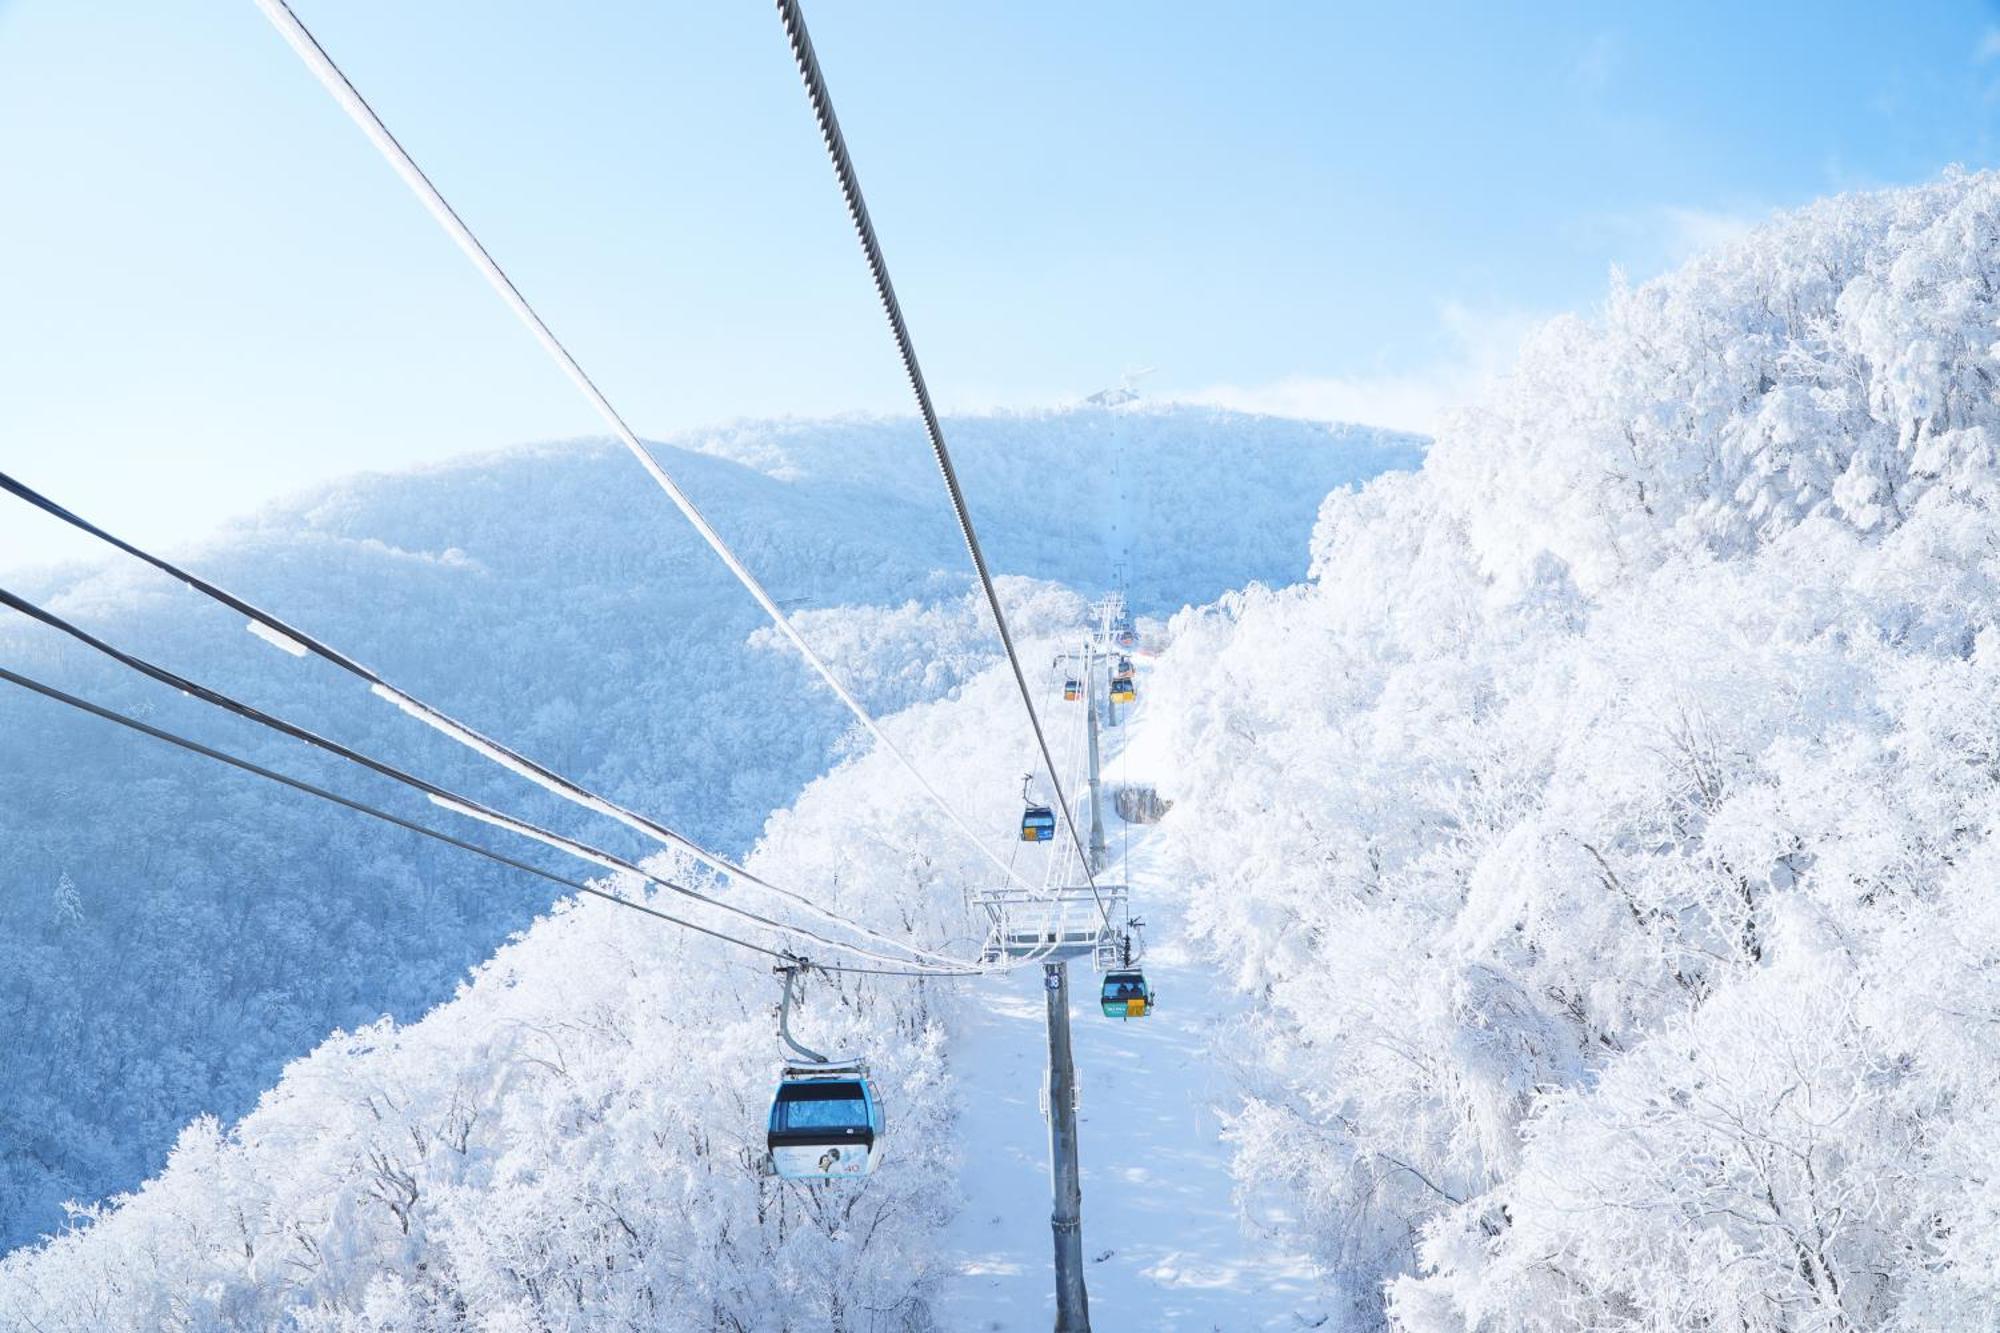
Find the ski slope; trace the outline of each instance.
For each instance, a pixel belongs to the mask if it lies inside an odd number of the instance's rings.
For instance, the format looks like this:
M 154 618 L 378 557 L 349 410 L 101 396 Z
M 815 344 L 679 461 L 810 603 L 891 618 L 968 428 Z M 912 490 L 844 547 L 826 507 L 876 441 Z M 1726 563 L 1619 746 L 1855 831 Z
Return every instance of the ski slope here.
M 1087 960 L 1070 964 L 1072 1038 L 1078 1072 L 1084 1244 L 1092 1325 L 1105 1330 L 1290 1330 L 1327 1326 L 1307 1259 L 1274 1240 L 1276 1216 L 1239 1222 L 1220 1109 L 1230 1098 L 1230 1076 L 1211 1051 L 1213 1036 L 1241 1002 L 1181 932 L 1181 902 L 1160 868 L 1146 829 L 1119 822 L 1106 795 L 1114 878 L 1121 859 L 1131 883 L 1133 912 L 1148 922 L 1144 966 L 1158 1001 L 1151 1018 L 1127 1022 L 1107 1020 L 1096 1011 L 1097 979 Z M 962 1207 L 946 1238 L 948 1277 L 937 1308 L 942 1328 L 964 1332 L 1047 1329 L 1054 1318 L 1047 1125 L 1039 1106 L 1047 1055 L 1041 969 L 1027 968 L 980 983 L 954 1041 L 953 1062 L 961 1081 Z M 1143 701 L 1126 725 L 1104 733 L 1106 782 L 1145 783 L 1143 771 L 1124 772 L 1124 748 L 1144 731 Z

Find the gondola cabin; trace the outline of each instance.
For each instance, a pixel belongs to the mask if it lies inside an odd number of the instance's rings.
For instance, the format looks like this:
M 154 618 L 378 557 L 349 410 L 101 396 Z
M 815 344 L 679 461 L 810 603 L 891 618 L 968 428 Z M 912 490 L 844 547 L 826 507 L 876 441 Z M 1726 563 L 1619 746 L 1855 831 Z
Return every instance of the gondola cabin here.
M 1054 840 L 1057 821 L 1050 806 L 1030 805 L 1025 810 L 1022 818 L 1020 837 L 1023 842 L 1038 842 Z
M 1113 675 L 1131 677 L 1134 673 L 1134 665 L 1129 657 L 1120 656 L 1117 660 Z
M 1074 678 L 1070 678 L 1065 681 L 1063 692 L 1063 700 L 1072 702 L 1080 700 L 1082 696 L 1082 686 L 1080 681 Z
M 1137 646 L 1136 632 L 1130 626 L 1121 626 L 1114 631 L 1113 639 L 1116 646 L 1122 650 L 1129 651 Z
M 789 1180 L 826 1180 L 871 1175 L 879 1162 L 884 1119 L 864 1070 L 856 1066 L 829 1067 L 795 1066 L 785 1070 L 771 1109 L 767 1141 L 770 1168 L 775 1175 Z
M 1134 677 L 1129 674 L 1115 675 L 1111 680 L 1110 699 L 1116 703 L 1134 703 L 1137 697 Z
M 1142 972 L 1137 969 L 1123 969 L 1106 973 L 1103 979 L 1101 993 L 1102 1012 L 1107 1017 L 1123 1019 L 1147 1017 L 1153 1005 L 1152 991 Z

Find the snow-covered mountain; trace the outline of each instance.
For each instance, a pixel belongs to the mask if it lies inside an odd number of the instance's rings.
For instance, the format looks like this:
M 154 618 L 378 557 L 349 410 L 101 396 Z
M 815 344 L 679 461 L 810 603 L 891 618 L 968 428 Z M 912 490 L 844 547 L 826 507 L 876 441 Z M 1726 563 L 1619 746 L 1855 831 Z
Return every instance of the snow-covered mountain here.
M 2000 817 L 2000 176 L 1953 176 L 1924 188 L 1830 199 L 1540 335 L 1500 393 L 1441 433 L 1422 470 L 1328 499 L 1315 535 L 1310 585 L 1236 596 L 1179 617 L 1154 681 L 1159 753 L 1178 762 L 1165 825 L 1212 950 L 1263 1003 L 1228 1039 L 1246 1098 L 1233 1127 L 1243 1188 L 1279 1194 L 1358 1322 L 1432 1333 L 1537 1329 L 1965 1329 L 1990 1325 L 2000 1297 L 2000 1189 L 1990 1165 L 2000 1126 L 2000 902 L 1994 891 Z
M 549 902 L 548 890 L 9 691 L 0 698 L 0 1092 L 0 1245 L 52 1228 L 65 1198 L 94 1201 L 155 1171 L 181 1127 L 202 1113 L 233 1120 L 331 1029 L 423 1014 Z M 405 475 L 362 477 L 264 512 L 187 558 L 196 569 L 298 623 L 492 735 L 710 843 L 740 853 L 777 809 L 842 753 L 850 720 L 762 625 L 759 612 L 622 451 L 588 443 L 518 450 Z M 1252 579 L 1287 582 L 1304 574 L 1304 538 L 1326 489 L 1419 461 L 1421 443 L 1405 436 L 1212 411 L 1134 406 L 952 420 L 950 430 L 989 549 L 1030 634 L 1075 617 L 1075 595 L 1110 587 L 1121 563 L 1140 609 L 1166 611 Z M 991 661 L 992 647 L 927 447 L 913 421 L 751 423 L 663 442 L 660 455 L 874 708 L 890 711 L 946 694 Z M 22 575 L 13 586 L 123 646 L 433 778 L 633 854 L 640 845 L 497 773 L 315 663 L 297 662 L 243 633 L 241 621 L 148 571 L 116 563 L 102 569 Z M 0 662 L 154 721 L 434 821 L 439 813 L 114 668 L 49 631 L 0 623 Z M 89 514 L 88 495 L 56 497 Z
M 1009 585 L 1044 655 L 1110 560 L 1128 559 L 1145 609 L 1218 599 L 1174 616 L 1148 673 L 1141 766 L 1172 801 L 1147 858 L 1183 891 L 1204 962 L 1246 998 L 1215 1037 L 1241 1198 L 1311 1252 L 1339 1313 L 1328 1325 L 1416 1332 L 1987 1328 L 2000 1304 L 2000 175 L 1955 175 L 1921 188 L 1832 199 L 1555 324 L 1484 404 L 1453 422 L 1415 471 L 1335 493 L 1319 507 L 1306 583 L 1226 592 L 1235 549 L 1204 566 L 1203 541 L 1262 479 L 1287 480 L 1258 455 L 1284 446 L 1282 426 L 1218 467 L 1212 447 L 1124 449 L 1118 483 L 1096 475 L 1063 519 L 1058 457 L 1080 439 L 1138 428 L 1127 411 L 999 420 L 959 431 L 982 459 L 973 489 Z M 758 966 L 631 928 L 614 908 L 563 909 L 500 951 L 453 1001 L 421 1021 L 338 1036 L 293 1067 L 234 1127 L 199 1121 L 137 1197 L 85 1228 L 0 1263 L 0 1319 L 28 1327 L 932 1329 L 959 1173 L 992 1167 L 947 1127 L 1000 1074 L 953 1061 L 958 991 L 857 979 L 815 988 L 809 1035 L 876 1055 L 894 1103 L 894 1151 L 866 1191 L 781 1191 L 755 1178 L 755 1133 L 770 1068 L 772 986 Z M 809 695 L 749 619 L 703 621 L 703 657 L 642 637 L 644 662 L 727 660 L 709 713 L 667 716 L 674 688 L 627 698 L 637 673 L 595 626 L 657 624 L 656 584 L 592 568 L 644 547 L 640 571 L 688 572 L 633 531 L 594 547 L 595 522 L 628 523 L 633 480 L 565 506 L 594 520 L 551 526 L 539 515 L 552 485 L 501 489 L 495 507 L 531 556 L 451 539 L 467 480 L 381 483 L 416 509 L 367 558 L 403 562 L 423 598 L 405 608 L 335 608 L 301 597 L 301 617 L 351 625 L 361 652 L 493 729 L 558 697 L 582 698 L 590 722 L 552 717 L 528 742 L 584 737 L 579 770 L 635 801 L 670 791 L 718 834 L 784 782 L 789 757 L 723 800 L 662 760 L 767 763 L 759 704 Z M 941 517 L 920 515 L 923 467 L 847 428 L 751 431 L 689 442 L 717 469 L 717 492 L 855 488 L 792 532 L 751 506 L 765 562 L 808 548 L 834 573 L 812 622 L 886 706 L 899 741 L 978 818 L 1004 826 L 1023 765 L 1007 680 L 980 655 Z M 958 895 L 982 877 L 880 753 L 857 753 L 770 818 L 753 861 L 888 930 L 964 929 Z M 166 803 L 167 778 L 111 786 L 86 752 L 93 804 L 58 809 L 39 827 L 168 826 L 215 855 L 225 832 L 285 828 L 258 805 L 203 831 L 207 809 Z M 26 967 L 60 956 L 61 931 L 107 928 L 125 903 L 59 889 L 51 862 L 29 898 L 42 924 L 22 947 Z M 257 644 L 233 678 L 258 691 L 299 693 L 356 732 L 451 768 L 389 717 L 337 711 Z M 557 646 L 545 659 L 473 661 L 451 598 L 497 578 L 494 620 Z M 129 584 L 84 583 L 66 603 L 192 651 L 179 603 L 144 599 Z M 295 864 L 289 846 L 252 847 L 242 875 L 198 902 L 257 902 Z M 401 880 L 368 881 L 370 913 L 470 883 L 400 863 Z M 309 546 L 278 591 L 346 583 L 330 553 L 359 533 Z M 68 1053 L 97 1038 L 88 1003 L 37 991 Z M 380 837 L 323 835 L 314 862 L 355 863 Z M 913 526 L 856 529 L 852 506 L 878 503 Z M 1107 538 L 1095 522 L 1125 494 L 1132 541 Z M 282 568 L 269 557 L 223 569 L 240 583 Z M 522 571 L 575 566 L 558 595 Z M 170 863 L 167 886 L 216 861 Z
M 501 949 L 451 1001 L 409 1026 L 385 1020 L 336 1036 L 293 1066 L 238 1125 L 203 1117 L 181 1133 L 164 1172 L 81 1230 L 0 1261 L 0 1326 L 54 1329 L 572 1329 L 917 1330 L 929 1327 L 940 1230 L 952 1216 L 960 1155 L 944 1021 L 957 997 L 946 984 L 897 978 L 813 978 L 795 1022 L 804 1041 L 825 1050 L 866 1055 L 889 1121 L 883 1162 L 864 1188 L 788 1186 L 758 1175 L 778 1047 L 772 1023 L 778 991 L 766 957 L 736 953 L 598 901 L 567 905 Z M 991 876 L 886 754 L 877 750 L 816 782 L 769 826 L 749 868 L 874 928 L 940 943 L 963 931 L 962 892 Z M 898 742 L 983 825 L 1003 829 L 1019 809 L 1014 788 L 986 780 L 1018 760 L 1019 729 L 994 725 L 1018 706 L 1002 667 L 974 678 L 956 699 L 920 705 L 889 722 Z M 742 924 L 674 899 L 659 905 L 741 934 Z M 692 883 L 702 877 L 669 855 L 657 868 Z

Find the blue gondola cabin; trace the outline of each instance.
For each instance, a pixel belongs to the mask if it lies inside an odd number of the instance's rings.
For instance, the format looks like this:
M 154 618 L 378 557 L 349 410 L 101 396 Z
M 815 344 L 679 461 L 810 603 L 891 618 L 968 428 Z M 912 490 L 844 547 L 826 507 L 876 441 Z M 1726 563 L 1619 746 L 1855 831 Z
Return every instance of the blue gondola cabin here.
M 1039 842 L 1053 840 L 1055 836 L 1056 822 L 1052 809 L 1046 806 L 1030 805 L 1023 813 L 1020 838 L 1025 842 Z
M 826 1180 L 871 1175 L 879 1162 L 883 1117 L 867 1077 L 851 1069 L 834 1074 L 787 1068 L 771 1108 L 767 1142 L 771 1170 L 781 1178 L 795 1180 Z
M 1123 969 L 1106 973 L 1103 979 L 1101 993 L 1102 1012 L 1107 1017 L 1123 1019 L 1147 1017 L 1153 1005 L 1153 997 L 1150 987 L 1141 971 L 1137 969 Z

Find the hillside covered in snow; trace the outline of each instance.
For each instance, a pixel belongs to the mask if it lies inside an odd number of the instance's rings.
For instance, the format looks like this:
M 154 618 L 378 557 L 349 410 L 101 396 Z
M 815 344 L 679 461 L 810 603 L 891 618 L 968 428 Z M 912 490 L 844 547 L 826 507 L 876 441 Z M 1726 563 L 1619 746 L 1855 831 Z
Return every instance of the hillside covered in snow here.
M 1144 673 L 1142 763 L 1171 804 L 1144 851 L 1184 925 L 1172 962 L 1233 986 L 1204 1051 L 1104 1071 L 1110 1109 L 1084 1131 L 1088 1236 L 1094 1191 L 1148 1191 L 1154 1225 L 1216 1232 L 1210 1198 L 1184 1208 L 1170 1158 L 1090 1178 L 1091 1151 L 1134 1105 L 1171 1121 L 1151 1085 L 1177 1079 L 1219 1108 L 1241 1206 L 1317 1272 L 1326 1328 L 1444 1333 L 1580 1330 L 1957 1330 L 1989 1326 L 2000 1301 L 2000 1039 L 2000 396 L 2000 176 L 1955 174 L 1922 188 L 1831 198 L 1538 334 L 1507 381 L 1445 430 L 1412 473 L 1409 444 L 1189 413 L 999 418 L 961 425 L 975 499 L 1035 661 L 1072 636 L 1107 563 L 1127 559 L 1142 611 L 1173 614 Z M 270 1087 L 246 1118 L 197 1119 L 139 1193 L 0 1263 L 0 1321 L 54 1331 L 109 1327 L 937 1329 L 1022 1273 L 966 1254 L 1018 1200 L 967 1188 L 1039 1149 L 963 1137 L 1034 1097 L 1030 1075 L 961 1056 L 1013 1048 L 1006 1009 L 966 987 L 854 977 L 813 986 L 805 1034 L 877 1060 L 895 1145 L 865 1189 L 774 1187 L 754 1167 L 774 1052 L 769 973 L 589 903 L 562 907 L 498 950 L 453 999 L 417 1021 L 378 1021 L 352 989 L 313 998 L 294 1026 L 346 1025 L 272 1084 L 273 1040 L 233 1087 Z M 986 877 L 883 754 L 857 746 L 676 534 L 588 449 L 368 483 L 276 517 L 216 554 L 219 570 L 434 695 L 608 788 L 753 852 L 753 866 L 887 930 L 965 948 L 964 891 Z M 21 888 L 21 964 L 52 1033 L 8 1096 L 71 1087 L 62 1068 L 168 1070 L 172 1052 L 116 1066 L 73 982 L 43 984 L 76 929 L 104 932 L 75 953 L 131 1011 L 151 993 L 190 1007 L 198 1051 L 302 1003 L 276 984 L 218 1018 L 242 905 L 272 900 L 350 934 L 352 954 L 263 971 L 292 985 L 456 974 L 441 950 L 424 973 L 388 940 L 456 904 L 458 959 L 517 926 L 482 875 L 433 867 L 365 830 L 312 832 L 257 803 L 216 811 L 120 747 L 40 735 L 0 767 L 22 775 L 27 754 L 78 754 L 74 792 L 39 771 L 0 807 L 116 855 L 165 857 L 123 897 L 45 871 Z M 841 426 L 747 430 L 686 441 L 685 467 L 759 564 L 801 571 L 806 620 L 886 711 L 896 738 L 988 827 L 1007 827 L 1027 760 L 1004 674 L 986 653 L 922 466 Z M 354 734 L 455 771 L 456 760 L 239 633 L 203 634 L 179 595 L 100 575 L 62 589 L 61 604 L 233 674 L 247 691 L 288 691 Z M 1243 1281 L 1150 1234 L 1092 1243 L 1101 1274 L 1148 1246 L 1155 1284 Z M 1142 423 L 1152 441 L 1065 491 L 1060 459 Z M 194 903 L 211 913 L 151 976 L 121 911 L 172 939 Z M 68 650 L 20 638 L 36 667 L 112 691 Z M 357 598 L 390 560 L 414 594 L 390 611 Z M 10 703 L 3 739 L 51 722 Z M 1285 451 L 1333 462 L 1302 479 Z M 509 656 L 500 629 L 550 651 Z M 1191 981 L 1160 1002 L 1201 1005 Z
M 2000 1128 L 2000 841 L 2000 348 L 2000 177 L 1955 175 L 1923 188 L 1830 199 L 1540 333 L 1501 392 L 1442 433 L 1422 470 L 1329 498 L 1315 534 L 1310 584 L 1242 594 L 1176 618 L 1153 703 L 1178 766 L 1164 828 L 1212 954 L 1260 1004 L 1227 1035 L 1244 1100 L 1231 1125 L 1242 1189 L 1283 1199 L 1360 1328 L 1385 1320 L 1414 1333 L 1553 1329 L 1973 1329 L 2000 1307 L 2000 1190 L 1990 1164 Z
M 883 1165 L 864 1184 L 790 1185 L 760 1175 L 765 1117 L 780 1051 L 772 1022 L 779 991 L 767 958 L 729 950 L 598 901 L 568 903 L 496 953 L 451 1001 L 407 1026 L 386 1019 L 338 1034 L 292 1066 L 239 1125 L 204 1116 L 181 1132 L 164 1172 L 86 1228 L 0 1262 L 0 1326 L 71 1330 L 170 1327 L 213 1329 L 922 1329 L 939 1284 L 939 1233 L 954 1211 L 956 1087 L 944 1040 L 960 983 L 863 976 L 812 979 L 795 1022 L 801 1038 L 820 1049 L 866 1054 L 889 1121 Z M 748 867 L 773 883 L 807 888 L 822 905 L 883 931 L 941 946 L 964 932 L 963 892 L 991 877 L 886 753 L 875 752 L 810 785 L 796 806 L 775 816 Z M 988 669 L 953 700 L 919 706 L 890 722 L 897 741 L 984 826 L 1002 829 L 1019 814 L 1013 789 L 984 780 L 1018 760 L 1017 732 L 992 725 L 1015 702 L 1004 668 Z M 756 907 L 772 905 L 756 893 L 728 891 L 669 855 L 648 867 Z M 709 909 L 655 895 L 649 901 L 728 931 L 744 927 Z M 644 887 L 627 881 L 617 891 L 646 899 Z
M 422 1015 L 550 903 L 548 887 L 178 754 L 8 688 L 0 703 L 0 1012 L 21 1019 L 0 1026 L 0 1245 L 17 1244 L 60 1224 L 64 1199 L 94 1202 L 156 1171 L 181 1128 L 205 1113 L 233 1121 L 330 1030 Z M 405 475 L 361 477 L 264 512 L 185 558 L 190 567 L 320 636 L 455 715 L 610 795 L 731 853 L 747 849 L 769 815 L 848 750 L 849 720 L 630 459 L 612 447 L 583 443 L 521 449 Z M 1124 560 L 1136 604 L 1163 613 L 1252 579 L 1287 582 L 1304 575 L 1304 539 L 1325 490 L 1421 459 L 1412 438 L 1202 409 L 1131 407 L 955 419 L 950 428 L 993 562 L 1030 636 L 1075 618 L 1074 593 L 1111 587 Z M 949 695 L 996 653 L 926 446 L 913 421 L 752 423 L 661 443 L 658 453 L 874 709 L 888 711 Z M 134 562 L 16 576 L 7 585 L 120 645 L 423 775 L 564 830 L 583 831 L 573 810 L 473 758 L 317 662 L 299 662 L 244 634 L 242 621 Z M 10 615 L 0 626 L 0 661 L 145 719 L 429 820 L 439 813 L 388 786 L 124 672 L 72 642 Z M 625 855 L 650 849 L 616 826 L 588 832 Z M 88 516 L 90 496 L 56 496 Z M 1021 762 L 1002 764 L 1010 795 Z

